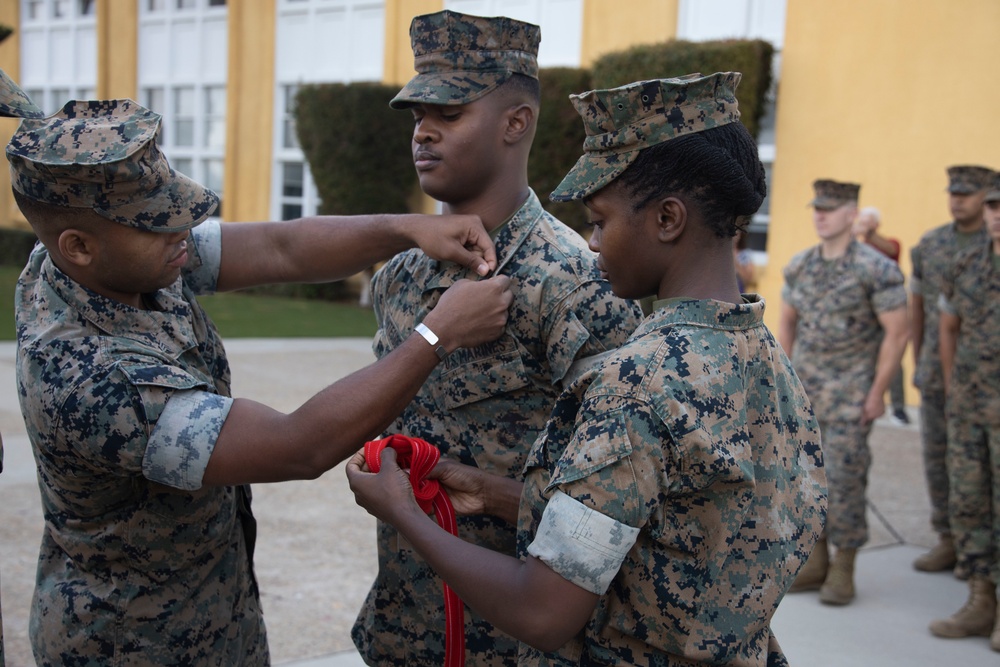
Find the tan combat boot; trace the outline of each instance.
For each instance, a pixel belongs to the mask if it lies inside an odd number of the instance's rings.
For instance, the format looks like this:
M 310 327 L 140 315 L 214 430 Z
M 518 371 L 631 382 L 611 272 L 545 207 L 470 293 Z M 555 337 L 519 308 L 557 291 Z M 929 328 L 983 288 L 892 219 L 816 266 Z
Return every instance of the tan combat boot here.
M 832 560 L 827 577 L 820 590 L 819 598 L 822 603 L 834 605 L 846 605 L 855 598 L 855 589 L 853 580 L 855 559 L 857 550 L 852 548 L 838 549 Z
M 957 561 L 957 557 L 954 545 L 953 538 L 949 535 L 942 535 L 939 542 L 930 550 L 916 559 L 913 563 L 913 567 L 917 570 L 927 572 L 936 572 L 954 569 Z
M 970 594 L 967 601 L 961 609 L 949 618 L 936 620 L 930 624 L 929 629 L 933 635 L 943 638 L 959 638 L 973 636 L 990 636 L 994 628 L 997 605 L 995 586 L 990 580 L 980 576 L 974 576 L 969 579 Z M 993 642 L 991 637 L 991 647 Z
M 813 550 L 788 591 L 790 593 L 814 590 L 819 590 L 826 578 L 829 565 L 829 558 L 827 542 L 824 537 L 815 544 Z

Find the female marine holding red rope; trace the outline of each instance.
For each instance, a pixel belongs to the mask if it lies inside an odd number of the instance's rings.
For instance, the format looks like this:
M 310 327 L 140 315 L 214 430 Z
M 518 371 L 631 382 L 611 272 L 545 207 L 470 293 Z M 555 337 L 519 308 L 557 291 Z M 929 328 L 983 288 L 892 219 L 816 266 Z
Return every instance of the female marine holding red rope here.
M 756 294 L 739 295 L 730 240 L 761 205 L 766 179 L 752 138 L 740 122 L 734 93 L 740 73 L 720 73 L 641 82 L 571 97 L 586 126 L 585 153 L 552 195 L 553 200 L 584 200 L 594 226 L 591 246 L 616 295 L 635 300 L 655 293 L 654 311 L 599 369 L 580 378 L 563 393 L 525 465 L 523 483 L 446 461 L 432 473 L 447 489 L 457 512 L 490 513 L 518 524 L 518 559 L 466 543 L 442 530 L 417 505 L 391 447 L 382 452 L 380 473 L 368 473 L 359 453 L 346 469 L 358 502 L 378 518 L 395 526 L 470 607 L 522 642 L 518 664 L 785 665 L 769 619 L 820 535 L 825 517 L 826 492 L 818 428 L 806 396 L 785 355 L 763 323 L 764 302 Z

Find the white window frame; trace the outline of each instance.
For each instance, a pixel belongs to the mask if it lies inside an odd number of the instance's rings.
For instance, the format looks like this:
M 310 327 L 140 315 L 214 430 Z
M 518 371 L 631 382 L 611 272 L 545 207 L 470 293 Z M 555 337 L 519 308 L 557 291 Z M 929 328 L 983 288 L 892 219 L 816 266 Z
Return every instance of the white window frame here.
M 37 72 L 30 67 L 22 67 L 22 77 L 19 83 L 31 99 L 48 114 L 58 111 L 70 100 L 93 99 L 96 95 L 97 76 L 96 53 L 96 2 L 80 0 L 20 0 L 21 20 L 20 56 L 23 64 L 43 61 L 42 72 Z M 67 45 L 69 52 L 55 53 L 58 44 Z M 90 58 L 92 67 L 86 65 L 78 55 Z M 89 7 L 89 13 L 83 14 L 83 7 Z M 33 47 L 41 47 L 42 52 L 33 51 Z M 56 15 L 60 7 L 63 13 Z
M 219 74 L 211 75 L 199 70 L 193 77 L 179 74 L 167 68 L 158 76 L 144 76 L 140 61 L 139 101 L 163 116 L 159 141 L 161 148 L 174 168 L 217 192 L 224 203 L 225 197 L 223 190 L 225 166 L 225 123 L 228 92 L 225 67 L 217 67 Z M 207 40 L 205 23 L 228 19 L 228 7 L 224 5 L 212 5 L 206 0 L 139 0 L 139 31 L 141 40 L 144 27 L 162 27 L 166 32 L 168 41 L 172 39 L 174 28 L 179 25 L 192 26 L 200 41 Z M 178 104 L 188 90 L 192 96 L 188 117 L 192 122 L 191 145 L 178 145 L 177 140 Z M 210 91 L 220 89 L 225 101 L 222 109 L 212 109 L 208 99 Z M 209 132 L 213 122 L 217 123 L 222 120 L 221 140 L 210 146 L 209 139 L 220 135 Z M 160 95 L 160 108 L 151 107 L 151 93 Z
M 286 146 L 284 140 L 285 124 L 289 117 L 287 90 L 307 84 L 318 83 L 346 83 L 372 79 L 357 78 L 351 72 L 334 80 L 308 71 L 286 73 L 285 68 L 276 63 L 274 106 L 273 157 L 271 204 L 271 215 L 274 220 L 288 219 L 289 208 L 294 206 L 302 217 L 316 215 L 321 204 L 317 189 L 303 151 L 297 146 Z M 385 4 L 383 0 L 278 0 L 276 7 L 277 16 L 275 30 L 280 32 L 282 19 L 290 17 L 297 18 L 306 17 L 310 23 L 314 22 L 318 12 L 340 9 L 349 12 L 382 11 L 382 33 L 384 36 Z M 284 173 L 285 165 L 302 165 L 302 196 L 293 196 L 285 193 Z M 377 56 L 380 62 L 384 57 L 384 44 L 378 43 Z M 384 71 L 384 63 L 379 68 L 379 81 Z M 280 58 L 282 54 L 276 52 L 276 58 Z M 294 132 L 293 123 L 290 131 Z

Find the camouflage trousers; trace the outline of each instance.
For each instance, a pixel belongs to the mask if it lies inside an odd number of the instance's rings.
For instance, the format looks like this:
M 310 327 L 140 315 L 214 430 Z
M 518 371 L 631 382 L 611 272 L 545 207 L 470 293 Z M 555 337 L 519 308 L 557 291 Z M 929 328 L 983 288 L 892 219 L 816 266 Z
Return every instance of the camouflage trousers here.
M 931 388 L 926 385 L 921 391 L 920 428 L 923 450 L 924 469 L 931 506 L 931 524 L 933 529 L 942 536 L 950 535 L 949 520 L 949 478 L 946 458 L 948 438 L 945 410 L 945 397 L 943 389 Z
M 871 457 L 868 441 L 871 425 L 863 426 L 853 421 L 819 421 L 828 487 L 828 508 L 826 530 L 827 539 L 837 548 L 860 548 L 868 541 L 868 528 L 866 516 L 866 490 Z
M 972 576 L 983 576 L 1000 583 L 1000 424 L 986 425 L 964 416 L 948 420 L 948 446 L 947 461 L 951 493 L 949 498 L 950 522 L 958 559 L 955 571 Z

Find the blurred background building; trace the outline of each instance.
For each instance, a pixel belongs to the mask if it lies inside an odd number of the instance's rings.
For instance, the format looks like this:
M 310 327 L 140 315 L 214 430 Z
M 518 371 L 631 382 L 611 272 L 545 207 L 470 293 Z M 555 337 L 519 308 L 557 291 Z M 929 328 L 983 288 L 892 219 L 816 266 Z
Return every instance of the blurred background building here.
M 14 27 L 14 34 L 0 45 L 0 65 L 49 113 L 73 98 L 131 97 L 165 116 L 161 144 L 174 167 L 220 192 L 226 220 L 286 219 L 316 212 L 317 194 L 295 134 L 292 106 L 297 88 L 306 83 L 372 81 L 401 84 L 414 74 L 407 30 L 412 16 L 446 8 L 473 14 L 510 16 L 541 25 L 540 66 L 586 67 L 598 56 L 634 45 L 680 39 L 762 38 L 776 46 L 771 105 L 758 138 L 761 157 L 769 171 L 770 196 L 753 223 L 752 243 L 759 268 L 758 290 L 769 301 L 768 324 L 776 330 L 782 268 L 793 253 L 816 242 L 808 206 L 814 178 L 862 182 L 861 205 L 881 208 L 884 233 L 903 242 L 903 271 L 909 274 L 909 250 L 926 230 L 948 221 L 945 167 L 966 162 L 1000 168 L 1000 89 L 993 85 L 996 65 L 990 47 L 1000 33 L 1000 3 L 996 0 L 529 0 L 0 0 L 0 23 Z M 0 227 L 26 227 L 11 199 L 5 170 L 0 175 Z M 0 139 L 7 141 L 18 121 L 0 118 Z

